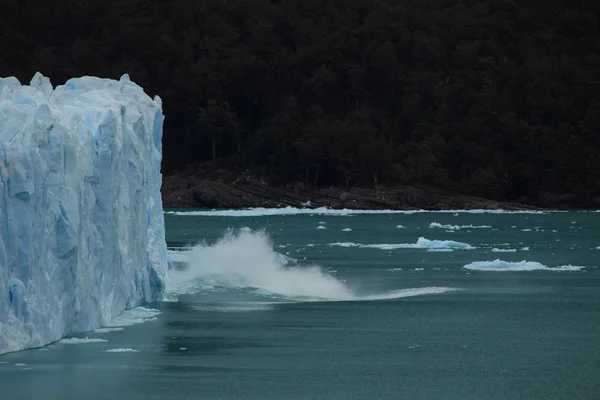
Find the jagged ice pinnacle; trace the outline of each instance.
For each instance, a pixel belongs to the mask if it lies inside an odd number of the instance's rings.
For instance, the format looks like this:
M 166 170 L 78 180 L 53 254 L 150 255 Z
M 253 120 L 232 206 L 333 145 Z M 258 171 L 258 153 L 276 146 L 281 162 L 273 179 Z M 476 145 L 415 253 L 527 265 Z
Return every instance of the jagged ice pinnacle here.
M 0 79 L 0 354 L 48 344 L 74 332 L 91 330 L 106 324 L 127 309 L 162 298 L 167 265 L 163 210 L 160 196 L 163 116 L 160 97 L 152 99 L 125 74 L 119 81 L 89 77 L 75 78 L 54 89 L 48 79 L 37 73 L 27 87 L 13 77 Z

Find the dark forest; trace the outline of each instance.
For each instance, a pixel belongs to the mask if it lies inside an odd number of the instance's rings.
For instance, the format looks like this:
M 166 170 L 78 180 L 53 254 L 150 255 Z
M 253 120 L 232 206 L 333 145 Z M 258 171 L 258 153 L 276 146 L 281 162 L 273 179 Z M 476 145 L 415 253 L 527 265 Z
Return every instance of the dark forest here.
M 126 72 L 151 95 L 162 96 L 165 114 L 163 174 L 168 175 L 206 163 L 230 171 L 249 171 L 275 183 L 305 182 L 311 185 L 363 186 L 402 184 L 424 186 L 495 199 L 535 203 L 548 198 L 563 198 L 570 206 L 587 207 L 600 199 L 600 2 L 559 0 L 278 0 L 34 0 L 0 0 L 0 76 L 15 76 L 27 84 L 37 70 L 50 78 L 55 86 L 74 76 L 89 75 L 117 78 Z

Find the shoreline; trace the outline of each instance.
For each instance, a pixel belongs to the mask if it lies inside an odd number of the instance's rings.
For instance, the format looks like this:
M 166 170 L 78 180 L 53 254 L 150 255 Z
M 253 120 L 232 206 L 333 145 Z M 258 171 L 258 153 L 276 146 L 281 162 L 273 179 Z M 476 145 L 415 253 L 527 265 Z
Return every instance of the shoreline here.
M 404 185 L 388 186 L 379 185 L 371 188 L 353 187 L 349 189 L 333 186 L 318 188 L 308 188 L 302 183 L 282 185 L 272 185 L 255 177 L 241 175 L 231 179 L 202 178 L 193 176 L 171 175 L 163 178 L 162 193 L 164 208 L 201 208 L 224 209 L 259 208 L 318 208 L 368 210 L 470 210 L 478 209 L 489 210 L 501 209 L 509 211 L 564 210 L 569 208 L 563 206 L 545 207 L 522 203 L 500 201 L 459 194 L 447 191 L 428 188 L 422 188 Z

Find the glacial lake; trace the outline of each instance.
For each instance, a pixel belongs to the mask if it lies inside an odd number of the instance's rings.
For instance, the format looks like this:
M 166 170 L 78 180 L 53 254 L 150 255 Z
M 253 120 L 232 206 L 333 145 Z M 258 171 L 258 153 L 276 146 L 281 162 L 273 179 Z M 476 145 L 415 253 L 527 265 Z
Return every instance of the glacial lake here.
M 600 217 L 599 211 L 523 213 L 473 212 L 360 212 L 321 210 L 167 210 L 166 219 L 170 266 L 166 300 L 129 313 L 111 329 L 79 333 L 49 346 L 0 356 L 0 400 L 93 399 L 127 400 L 166 399 L 309 399 L 313 400 L 426 399 L 478 400 L 485 399 L 560 399 L 597 400 L 600 395 Z

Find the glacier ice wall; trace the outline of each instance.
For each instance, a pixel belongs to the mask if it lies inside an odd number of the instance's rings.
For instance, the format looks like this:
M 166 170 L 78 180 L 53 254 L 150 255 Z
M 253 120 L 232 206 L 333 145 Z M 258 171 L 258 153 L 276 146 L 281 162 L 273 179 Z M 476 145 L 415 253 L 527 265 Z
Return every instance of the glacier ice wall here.
M 75 78 L 54 89 L 48 79 L 37 73 L 28 87 L 12 77 L 0 79 L 0 354 L 47 344 L 74 332 L 90 330 L 104 325 L 127 309 L 162 298 L 167 265 L 162 202 L 160 195 L 163 115 L 160 97 L 152 99 L 125 74 L 119 81 L 89 77 Z

